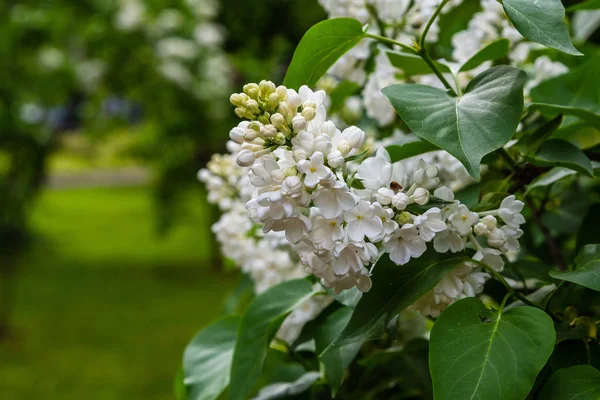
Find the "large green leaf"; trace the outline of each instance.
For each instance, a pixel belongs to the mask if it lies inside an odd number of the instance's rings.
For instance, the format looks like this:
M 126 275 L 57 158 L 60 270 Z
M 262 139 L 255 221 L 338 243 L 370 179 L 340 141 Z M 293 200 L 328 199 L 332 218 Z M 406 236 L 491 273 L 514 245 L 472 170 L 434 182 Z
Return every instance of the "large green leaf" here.
M 424 294 L 433 288 L 446 273 L 462 262 L 469 260 L 468 256 L 461 254 L 441 254 L 433 251 L 429 251 L 419 258 L 413 259 L 407 264 L 399 266 L 390 260 L 387 254 L 382 255 L 375 265 L 372 280 L 372 287 L 370 291 L 364 294 L 358 303 L 350 320 L 340 335 L 327 351 L 346 344 L 378 339 L 384 331 L 386 326 L 394 316 L 417 300 Z
M 532 132 L 528 132 L 522 135 L 518 142 L 517 147 L 523 154 L 535 154 L 542 145 L 561 125 L 563 121 L 563 115 L 558 115 L 557 117 L 541 125 Z
M 408 126 L 420 137 L 447 151 L 461 161 L 471 175 L 478 180 L 480 176 L 480 162 L 483 157 L 505 145 L 512 137 L 520 120 L 523 107 L 523 86 L 527 75 L 523 71 L 507 66 L 499 66 L 487 70 L 480 74 L 470 82 L 466 89 L 465 94 L 459 97 L 453 97 L 443 90 L 419 84 L 394 85 L 384 88 L 383 92 Z
M 596 53 L 584 64 L 577 68 L 573 69 L 567 73 L 544 81 L 531 90 L 531 97 L 534 102 L 565 106 L 584 109 L 596 113 L 600 113 L 600 82 L 597 78 L 600 74 L 600 53 Z
M 562 4 L 561 0 L 545 0 L 542 2 L 534 0 L 503 0 L 502 4 L 506 13 L 516 28 L 524 37 L 548 47 L 556 49 L 572 55 L 583 55 L 572 45 L 569 33 L 568 28 L 565 22 L 565 10 Z
M 324 352 L 327 347 L 338 337 L 352 316 L 353 309 L 348 307 L 343 307 L 327 317 L 328 318 L 317 327 L 314 338 L 317 353 L 320 354 L 319 359 L 323 366 L 326 377 L 332 390 L 334 397 L 342 381 L 345 370 L 350 364 L 357 354 L 361 347 L 362 343 L 354 343 L 336 348 L 330 351 Z
M 269 289 L 255 298 L 250 305 L 241 319 L 234 351 L 231 372 L 229 395 L 229 400 L 244 400 L 251 393 L 264 365 L 269 345 L 274 335 L 285 318 L 294 309 L 313 295 L 312 286 L 308 281 L 303 279 L 285 282 Z
M 528 185 L 526 190 L 525 195 L 529 194 L 534 189 L 542 187 L 546 187 L 555 183 L 565 178 L 576 174 L 576 171 L 566 168 L 556 167 L 541 175 L 534 180 Z
M 424 61 L 422 57 L 417 55 L 404 52 L 392 51 L 387 51 L 386 53 L 391 64 L 396 67 L 402 70 L 405 77 L 417 75 L 431 74 L 432 71 L 428 64 Z M 444 64 L 434 61 L 438 69 L 443 72 L 450 72 L 450 69 Z
M 431 333 L 429 361 L 434 387 L 434 396 L 436 400 L 498 400 L 502 399 L 519 400 L 525 399 L 532 387 L 538 374 L 544 366 L 552 353 L 555 341 L 555 333 L 552 320 L 546 313 L 539 309 L 531 307 L 517 307 L 505 312 L 501 310 L 494 312 L 489 321 L 485 320 L 489 313 L 482 302 L 474 298 L 466 298 L 451 305 L 444 311 L 435 323 Z
M 361 23 L 357 19 L 347 18 L 337 18 L 323 21 L 310 28 L 303 37 L 296 49 L 284 80 L 284 85 L 290 88 L 298 89 L 302 85 L 314 86 L 323 74 L 344 54 L 356 45 L 364 35 Z
M 390 155 L 391 161 L 395 162 L 429 152 L 439 150 L 439 148 L 429 142 L 418 140 L 419 141 L 410 142 L 398 145 L 391 145 L 385 148 Z
M 543 143 L 535 155 L 524 155 L 525 159 L 534 165 L 541 167 L 562 167 L 571 169 L 593 177 L 593 168 L 590 159 L 578 148 L 572 144 L 563 140 L 557 139 L 552 139 Z
M 583 365 L 560 369 L 553 374 L 545 385 L 540 395 L 539 399 L 548 400 L 596 400 L 600 399 L 600 371 L 590 366 Z
M 581 108 L 558 105 L 554 104 L 540 103 L 533 103 L 529 105 L 529 110 L 538 110 L 543 113 L 549 115 L 555 116 L 560 114 L 567 115 L 571 115 L 576 117 L 586 122 L 590 125 L 596 127 L 594 128 L 600 129 L 600 115 L 597 114 L 586 109 Z
M 203 400 L 216 399 L 229 384 L 230 370 L 240 317 L 236 316 L 223 318 L 202 330 L 194 337 L 185 350 L 183 362 L 184 366 L 185 382 L 189 400 Z
M 551 271 L 550 274 L 553 278 L 559 279 L 575 283 L 600 292 L 600 244 L 590 244 L 583 247 L 583 248 L 575 259 L 575 269 L 571 271 Z
M 468 71 L 478 67 L 483 63 L 487 61 L 500 59 L 504 57 L 509 53 L 510 49 L 510 41 L 507 39 L 500 39 L 489 44 L 485 47 L 480 50 L 475 54 L 464 64 L 460 67 L 459 72 Z
M 600 9 L 600 0 L 592 0 L 574 5 L 568 8 L 568 11 L 585 10 L 591 10 Z

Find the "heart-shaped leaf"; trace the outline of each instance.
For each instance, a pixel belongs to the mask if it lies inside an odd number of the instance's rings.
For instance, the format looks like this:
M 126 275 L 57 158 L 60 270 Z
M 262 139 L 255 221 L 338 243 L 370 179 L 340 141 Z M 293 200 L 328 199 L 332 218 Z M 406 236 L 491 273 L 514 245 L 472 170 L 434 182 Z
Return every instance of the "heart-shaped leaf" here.
M 534 165 L 541 167 L 563 167 L 571 169 L 593 177 L 593 168 L 590 159 L 578 148 L 572 144 L 563 140 L 557 139 L 552 139 L 543 143 L 535 155 L 531 156 L 526 154 L 523 155 L 525 159 Z
M 600 397 L 600 371 L 588 365 L 579 365 L 577 366 L 560 369 L 553 374 L 545 385 L 540 395 L 539 399 L 548 400 L 564 400 L 568 399 L 579 400 L 598 400 Z
M 267 354 L 268 347 L 280 325 L 288 314 L 313 295 L 312 286 L 307 280 L 301 279 L 282 283 L 267 290 L 254 299 L 242 317 L 239 327 L 237 340 L 235 346 L 232 365 L 228 398 L 232 400 L 245 400 L 252 391 L 257 380 L 260 376 Z
M 495 400 L 508 399 L 521 400 L 525 398 L 533 386 L 537 375 L 543 368 L 553 351 L 555 340 L 555 333 L 552 319 L 542 310 L 532 307 L 517 307 L 505 312 L 501 310 L 494 312 L 489 321 L 484 320 L 489 312 L 480 300 L 473 298 L 465 298 L 449 306 L 436 321 L 431 333 L 429 361 L 434 387 L 434 396 L 436 400 L 471 400 L 476 399 Z
M 567 25 L 565 22 L 565 10 L 562 4 L 561 0 L 545 0 L 542 2 L 538 0 L 503 0 L 502 4 L 506 13 L 518 31 L 525 37 L 533 41 L 554 49 L 573 55 L 583 55 L 572 45 Z
M 405 265 L 397 266 L 385 253 L 375 264 L 371 290 L 363 295 L 356 307 L 349 322 L 335 341 L 326 351 L 331 350 L 346 344 L 356 343 L 379 338 L 390 320 L 401 311 L 416 301 L 424 294 L 433 288 L 445 274 L 460 263 L 471 259 L 463 254 L 441 254 L 433 251 L 429 251 L 419 258 L 413 259 Z
M 500 59 L 504 57 L 509 53 L 510 49 L 510 43 L 508 39 L 500 39 L 489 44 L 485 47 L 480 50 L 475 54 L 464 64 L 463 64 L 459 70 L 459 72 L 463 72 L 471 70 L 476 68 L 486 61 L 495 60 Z
M 414 84 L 394 85 L 384 88 L 383 92 L 404 121 L 418 136 L 447 151 L 461 161 L 471 175 L 478 180 L 480 176 L 480 162 L 483 157 L 505 145 L 512 137 L 519 123 L 523 108 L 523 86 L 527 75 L 521 70 L 506 66 L 497 66 L 489 69 L 475 77 L 468 85 L 463 96 L 453 97 L 443 90 L 424 85 Z
M 187 391 L 189 400 L 210 400 L 218 398 L 228 385 L 231 365 L 240 317 L 236 316 L 223 318 L 199 332 L 192 340 L 186 348 L 183 361 L 184 365 L 184 381 Z
M 357 19 L 347 18 L 336 18 L 323 21 L 310 28 L 302 38 L 295 51 L 284 80 L 284 85 L 290 88 L 298 89 L 302 85 L 314 86 L 324 73 L 344 54 L 356 45 L 363 38 L 364 34 L 361 23 Z
M 583 248 L 575 259 L 575 269 L 571 271 L 551 271 L 550 274 L 553 278 L 559 279 L 575 283 L 600 292 L 600 244 L 590 244 L 583 247 Z
M 410 142 L 398 145 L 391 145 L 385 148 L 390 155 L 391 162 L 395 162 L 429 152 L 439 150 L 439 148 L 429 142 L 418 140 L 419 141 Z

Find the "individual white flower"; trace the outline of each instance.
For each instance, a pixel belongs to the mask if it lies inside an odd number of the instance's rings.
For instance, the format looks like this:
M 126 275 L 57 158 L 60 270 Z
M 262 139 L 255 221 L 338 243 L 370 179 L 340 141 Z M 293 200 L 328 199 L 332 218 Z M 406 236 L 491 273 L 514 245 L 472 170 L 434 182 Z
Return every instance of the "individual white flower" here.
M 499 228 L 504 232 L 506 239 L 503 250 L 507 252 L 510 251 L 515 251 L 519 250 L 520 246 L 518 240 L 523 234 L 523 230 L 506 225 Z
M 375 216 L 373 207 L 369 202 L 361 201 L 352 209 L 344 212 L 344 218 L 347 223 L 347 231 L 349 239 L 356 242 L 361 242 L 366 235 L 369 239 L 373 239 L 381 235 L 383 228 L 382 220 L 377 216 Z
M 392 177 L 393 167 L 390 162 L 390 158 L 385 148 L 379 148 L 377 151 L 376 156 L 363 161 L 357 170 L 358 175 L 366 189 L 377 190 L 382 187 L 386 187 L 389 183 Z
M 403 265 L 409 262 L 410 258 L 417 258 L 424 254 L 426 250 L 426 244 L 415 226 L 411 224 L 405 224 L 385 240 L 385 251 L 388 253 L 391 260 L 398 265 Z
M 507 239 L 506 234 L 502 229 L 498 228 L 494 228 L 493 230 L 489 231 L 489 233 L 487 236 L 489 245 L 494 247 L 501 248 L 505 245 Z
M 379 242 L 386 236 L 391 234 L 397 230 L 399 226 L 397 222 L 393 220 L 394 214 L 393 210 L 386 208 L 382 207 L 379 203 L 374 203 L 373 206 L 375 216 L 380 218 L 382 222 L 383 226 L 383 230 L 380 236 L 374 239 L 375 242 Z
M 343 138 L 350 147 L 354 149 L 358 149 L 362 147 L 365 141 L 366 136 L 364 132 L 360 129 L 354 126 L 347 128 L 342 132 Z
M 484 248 L 480 248 L 473 257 L 473 259 L 481 262 L 493 268 L 497 271 L 502 271 L 504 264 L 504 262 L 501 256 L 502 252 L 496 249 Z
M 303 84 L 300 88 L 298 93 L 301 99 L 303 107 L 307 107 L 315 109 L 324 104 L 326 97 L 325 91 L 321 90 L 314 92 L 307 86 Z
M 347 274 L 350 270 L 357 271 L 361 271 L 363 268 L 364 253 L 363 244 L 353 242 L 341 243 L 341 242 L 336 245 L 334 250 L 335 256 L 332 263 L 333 269 L 337 275 L 342 275 Z
M 478 222 L 479 220 L 477 213 L 472 212 L 464 205 L 462 204 L 458 206 L 456 211 L 451 215 L 449 219 L 454 228 L 458 231 L 459 234 L 465 236 L 472 232 L 471 231 L 472 226 Z
M 521 214 L 524 204 L 522 201 L 516 200 L 514 194 L 505 198 L 500 205 L 498 212 L 499 217 L 508 225 L 514 228 L 518 228 L 521 224 L 525 223 L 525 218 Z
M 293 175 L 294 176 L 289 176 L 285 179 L 281 185 L 281 191 L 283 195 L 289 196 L 292 198 L 297 198 L 303 195 L 304 190 L 304 186 L 302 184 L 300 177 Z
M 428 242 L 432 240 L 436 234 L 443 231 L 447 229 L 446 223 L 442 220 L 441 215 L 441 209 L 435 207 L 428 210 L 421 215 L 414 217 L 414 226 L 418 228 L 420 235 L 424 241 Z
M 497 226 L 497 221 L 495 217 L 491 215 L 487 215 L 480 220 L 474 227 L 474 231 L 476 235 L 481 236 L 488 236 Z
M 454 200 L 454 194 L 449 188 L 445 186 L 442 186 L 434 190 L 434 196 L 444 201 L 450 202 Z
M 317 244 L 322 247 L 329 250 L 333 249 L 337 242 L 343 240 L 345 233 L 342 225 L 342 221 L 341 217 L 331 219 L 327 219 L 319 215 L 315 215 L 312 220 L 312 228 L 309 236 L 311 241 L 315 244 Z
M 333 168 L 337 168 L 344 164 L 345 163 L 345 159 L 341 152 L 339 150 L 335 149 L 334 148 L 327 156 L 327 161 L 329 165 Z
M 319 209 L 321 213 L 324 217 L 329 219 L 338 217 L 343 211 L 349 211 L 356 206 L 357 201 L 354 195 L 350 193 L 348 186 L 343 181 L 336 181 L 334 185 L 330 187 L 319 188 L 313 195 L 312 200 Z
M 450 229 L 440 232 L 435 235 L 434 242 L 434 248 L 437 252 L 441 253 L 445 253 L 449 251 L 455 253 L 463 250 L 465 246 L 465 238 L 463 237 L 454 230 Z
M 316 152 L 312 154 L 309 160 L 302 160 L 298 162 L 297 167 L 299 171 L 305 174 L 304 181 L 305 185 L 310 188 L 314 188 L 318 184 L 320 180 L 325 178 L 332 172 L 324 164 L 324 154 L 320 152 Z
M 413 175 L 413 182 L 419 186 L 425 188 L 429 188 L 437 186 L 439 183 L 439 179 L 437 178 L 438 172 L 438 168 L 434 165 L 430 165 L 426 164 L 424 160 L 420 159 L 416 170 Z

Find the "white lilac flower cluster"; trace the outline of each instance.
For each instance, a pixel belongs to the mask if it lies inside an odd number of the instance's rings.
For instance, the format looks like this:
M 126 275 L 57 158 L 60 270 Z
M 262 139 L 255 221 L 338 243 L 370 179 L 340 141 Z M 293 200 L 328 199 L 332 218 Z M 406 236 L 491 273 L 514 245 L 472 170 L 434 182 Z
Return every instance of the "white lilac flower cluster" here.
M 255 189 L 248 177 L 249 168 L 241 167 L 236 163 L 237 154 L 240 150 L 240 145 L 230 141 L 227 146 L 230 153 L 224 155 L 214 154 L 206 169 L 199 170 L 198 178 L 207 185 L 209 203 L 217 204 L 222 213 L 219 220 L 211 227 L 224 255 L 253 281 L 255 293 L 260 294 L 271 287 L 286 281 L 306 277 L 306 273 L 297 256 L 282 232 L 272 232 L 265 233 L 251 220 L 245 207 L 245 203 L 250 200 Z M 315 296 L 293 311 L 285 320 L 277 334 L 278 338 L 291 344 L 296 339 L 304 325 L 318 315 L 332 300 L 329 296 Z
M 374 156 L 358 163 L 365 140 L 364 132 L 353 126 L 340 131 L 333 122 L 327 120 L 325 106 L 326 96 L 323 91 L 314 92 L 305 85 L 297 91 L 266 81 L 246 85 L 243 92 L 231 96 L 236 114 L 244 120 L 230 132 L 230 139 L 241 147 L 235 158 L 238 165 L 249 169 L 248 178 L 255 190 L 245 206 L 252 220 L 262 225 L 264 233 L 283 232 L 309 273 L 318 277 L 323 285 L 337 292 L 355 287 L 364 292 L 371 288 L 370 269 L 382 253 L 387 253 L 394 263 L 402 265 L 423 255 L 429 248 L 439 253 L 458 252 L 471 247 L 475 252 L 473 259 L 499 269 L 503 266 L 501 254 L 518 249 L 519 225 L 525 221 L 520 213 L 523 204 L 512 196 L 505 199 L 499 209 L 478 215 L 455 199 L 452 190 L 440 184 L 437 167 L 421 161 L 408 171 L 401 162 L 392 163 L 385 148 L 379 148 Z M 480 293 L 487 276 L 477 264 L 470 262 L 461 265 L 433 290 L 429 302 L 421 301 L 419 309 L 429 315 L 436 315 L 436 311 L 459 298 Z

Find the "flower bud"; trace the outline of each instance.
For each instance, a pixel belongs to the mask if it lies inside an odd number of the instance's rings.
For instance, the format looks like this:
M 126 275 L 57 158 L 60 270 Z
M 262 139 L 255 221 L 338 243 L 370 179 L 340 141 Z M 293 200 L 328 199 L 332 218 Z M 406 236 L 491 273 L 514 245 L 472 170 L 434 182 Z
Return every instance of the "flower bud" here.
M 306 120 L 310 121 L 314 119 L 316 115 L 316 110 L 313 108 L 304 108 L 302 112 L 302 116 L 306 118 Z
M 281 114 L 287 119 L 292 117 L 292 115 L 290 107 L 287 102 L 283 101 L 279 104 L 279 106 L 277 110 Z
M 261 136 L 264 138 L 270 139 L 274 138 L 277 133 L 277 130 L 273 125 L 269 124 L 268 125 L 264 125 L 261 130 Z
M 394 196 L 395 195 L 393 190 L 386 188 L 380 188 L 377 192 L 376 196 L 378 201 L 383 205 L 388 205 L 392 203 L 392 200 Z
M 236 127 L 231 130 L 229 135 L 230 139 L 236 143 L 241 144 L 244 142 L 245 135 L 245 129 L 244 129 L 240 127 Z
M 316 109 L 317 106 L 315 102 L 310 100 L 306 101 L 302 104 L 303 109 L 304 108 L 311 108 Z
M 448 187 L 444 186 L 443 186 L 436 189 L 435 188 L 434 194 L 435 196 L 444 201 L 448 201 L 449 202 L 454 200 L 454 193 Z
M 474 227 L 474 231 L 477 236 L 484 236 L 488 235 L 490 231 L 489 230 L 487 226 L 483 223 L 482 222 L 478 222 Z
M 344 140 L 343 140 L 338 144 L 337 148 L 340 152 L 342 155 L 346 156 L 352 149 L 350 145 Z
M 289 104 L 290 108 L 291 109 L 297 111 L 298 107 L 300 107 L 302 101 L 300 96 L 295 90 L 289 89 L 287 91 L 287 103 Z
M 276 93 L 279 95 L 282 100 L 286 100 L 287 98 L 287 88 L 284 86 L 278 86 L 276 89 Z
M 395 194 L 394 194 L 392 198 L 392 206 L 399 210 L 404 210 L 407 206 L 408 205 L 410 200 L 408 196 L 404 193 L 403 192 L 399 192 Z
M 335 125 L 332 121 L 326 121 L 322 124 L 321 128 L 321 132 L 324 134 L 328 134 L 327 135 L 332 138 L 335 134 L 337 130 L 337 129 Z
M 274 143 L 281 145 L 285 144 L 286 138 L 286 136 L 281 132 L 277 132 L 274 138 L 273 139 Z
M 242 150 L 238 153 L 236 161 L 239 166 L 244 167 L 248 167 L 252 165 L 254 163 L 255 159 L 255 154 L 252 152 L 248 150 Z
M 235 106 L 243 106 L 246 100 L 244 98 L 241 94 L 235 93 L 230 96 L 230 102 Z
M 495 217 L 491 215 L 488 215 L 481 219 L 481 222 L 486 226 L 488 230 L 492 230 L 496 228 L 497 226 L 497 221 Z
M 414 173 L 413 178 L 414 182 L 418 185 L 423 185 L 426 183 L 427 179 L 426 171 L 422 168 L 418 168 Z
M 259 114 L 260 112 L 260 108 L 258 102 L 255 100 L 251 99 L 246 102 L 245 107 L 247 110 L 253 114 Z
M 362 130 L 354 126 L 345 129 L 342 133 L 344 138 L 350 147 L 357 149 L 362 147 L 364 143 L 366 135 Z
M 292 125 L 295 132 L 299 132 L 306 129 L 307 125 L 307 121 L 305 117 L 301 115 L 296 115 L 292 120 Z
M 405 211 L 400 212 L 402 213 L 397 214 L 394 218 L 394 220 L 400 224 L 398 225 L 403 225 L 407 223 L 411 223 L 412 221 L 412 215 L 409 213 Z
M 234 110 L 235 114 L 240 118 L 254 119 L 254 115 L 250 112 L 244 107 L 238 107 Z
M 250 98 L 254 99 L 258 99 L 259 91 L 259 86 L 255 83 L 250 83 L 245 85 L 244 84 L 243 90 Z
M 258 134 L 258 132 L 252 129 L 246 129 L 244 133 L 244 138 L 245 140 L 250 142 L 257 138 Z
M 328 153 L 327 157 L 327 161 L 328 163 L 332 168 L 336 168 L 344 164 L 345 160 L 343 156 L 339 150 L 335 149 Z
M 286 177 L 283 170 L 277 169 L 273 171 L 272 171 L 270 175 L 271 175 L 272 179 L 277 182 L 283 182 Z
M 281 101 L 281 100 L 280 96 L 276 93 L 271 93 L 268 97 L 268 102 L 269 106 L 273 109 L 276 109 Z
M 293 198 L 300 196 L 302 193 L 303 185 L 301 179 L 297 176 L 289 176 L 282 182 L 281 190 L 282 194 L 287 195 Z
M 420 205 L 424 205 L 428 203 L 429 201 L 429 195 L 430 197 L 429 191 L 423 188 L 417 188 L 414 193 L 412 197 L 415 202 L 416 203 Z
M 277 128 L 281 127 L 285 122 L 285 119 L 282 114 L 278 113 L 274 113 L 276 114 L 271 115 L 270 121 L 272 125 L 276 127 Z
M 259 83 L 259 88 L 262 96 L 266 98 L 267 97 L 271 94 L 275 92 L 276 88 L 275 84 L 273 82 L 264 80 Z
M 488 236 L 488 241 L 489 245 L 495 247 L 499 248 L 503 246 L 506 242 L 507 238 L 505 232 L 498 228 L 494 228 L 496 229 L 491 230 Z
M 270 114 L 267 112 L 264 113 L 258 117 L 258 121 L 265 125 L 270 123 Z

